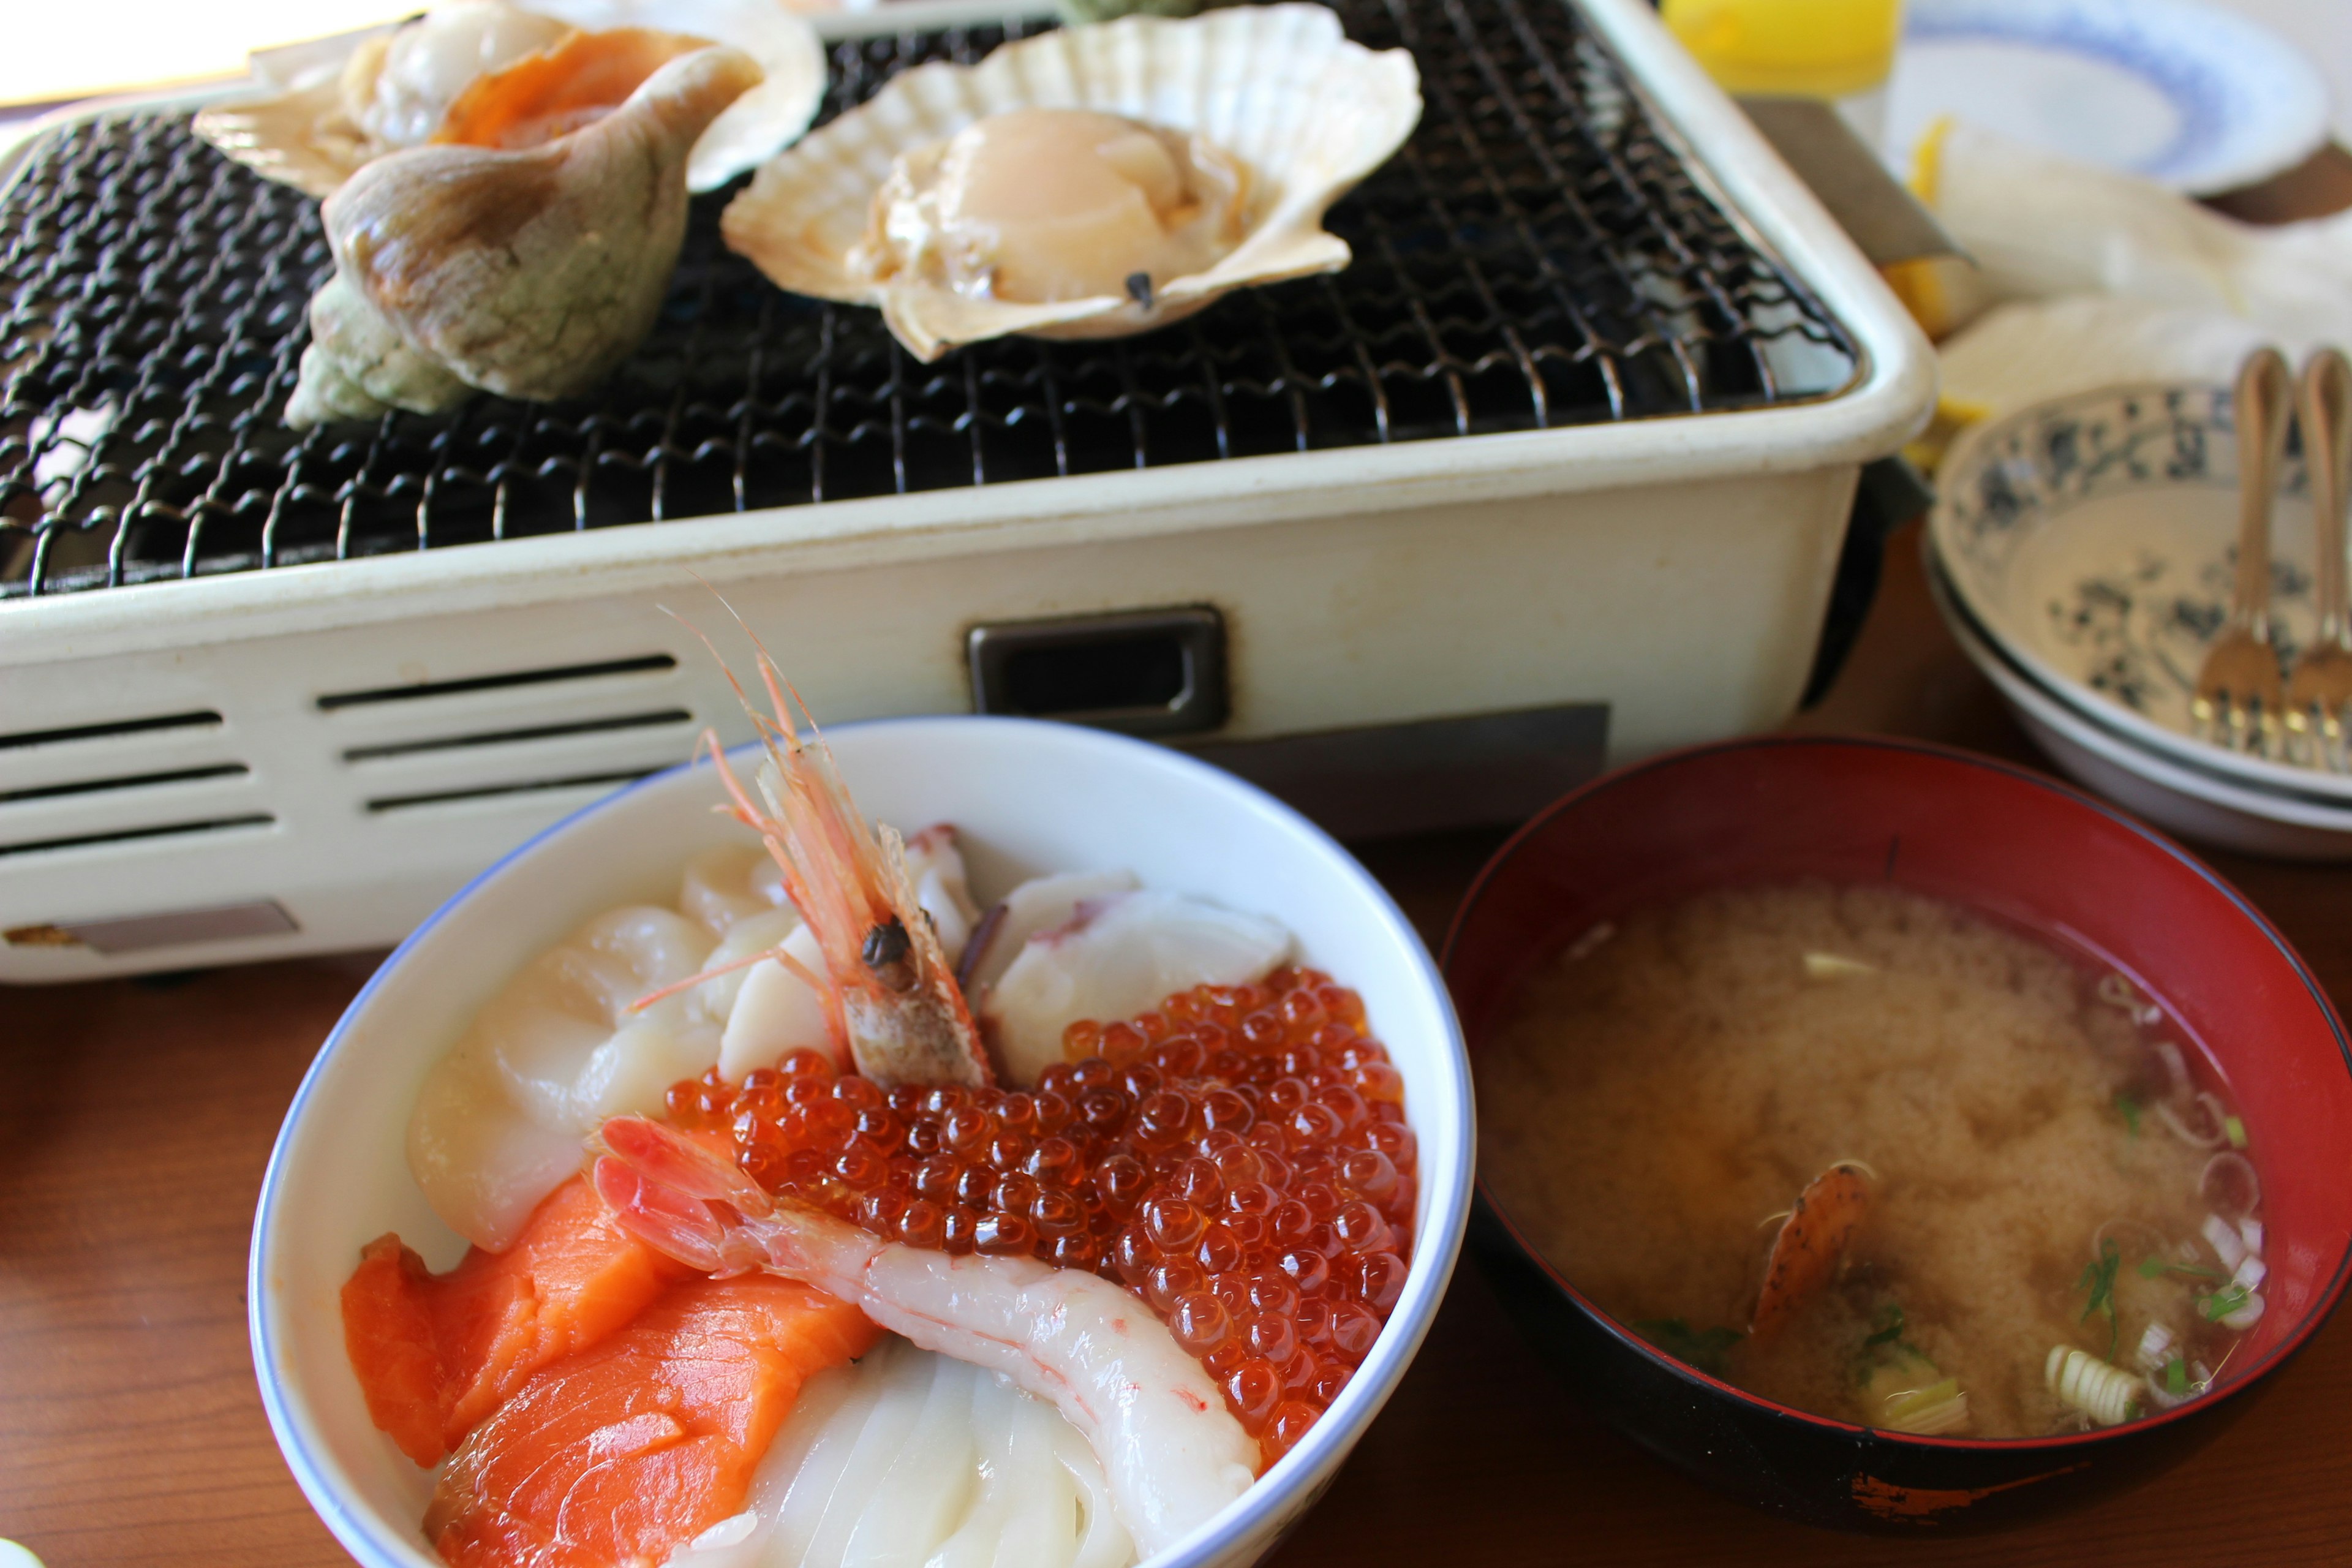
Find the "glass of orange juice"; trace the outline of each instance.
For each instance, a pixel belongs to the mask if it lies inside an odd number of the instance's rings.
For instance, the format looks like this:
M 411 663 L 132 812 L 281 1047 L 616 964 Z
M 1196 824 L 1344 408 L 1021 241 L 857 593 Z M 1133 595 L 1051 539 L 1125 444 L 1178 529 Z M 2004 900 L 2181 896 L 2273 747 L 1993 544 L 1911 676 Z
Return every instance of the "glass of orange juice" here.
M 1836 101 L 1867 139 L 1875 143 L 1883 119 L 1884 96 L 1901 28 L 1901 0 L 1663 0 L 1662 18 L 1715 80 L 1731 93 L 1817 98 Z

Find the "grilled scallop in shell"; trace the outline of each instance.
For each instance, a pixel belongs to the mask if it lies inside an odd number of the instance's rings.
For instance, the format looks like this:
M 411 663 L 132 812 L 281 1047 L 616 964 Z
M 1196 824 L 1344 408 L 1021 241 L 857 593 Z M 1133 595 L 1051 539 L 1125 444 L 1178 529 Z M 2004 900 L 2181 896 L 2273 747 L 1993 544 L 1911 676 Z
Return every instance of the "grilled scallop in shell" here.
M 1394 153 L 1417 124 L 1422 109 L 1417 69 L 1406 50 L 1375 51 L 1348 40 L 1333 12 L 1315 4 L 1244 5 L 1179 21 L 1141 15 L 1003 44 L 974 67 L 933 61 L 894 77 L 876 96 L 766 161 L 723 215 L 724 239 L 782 288 L 804 296 L 878 306 L 889 330 L 915 357 L 929 362 L 957 346 L 1011 334 L 1066 340 L 1129 336 L 1181 320 L 1234 289 L 1343 268 L 1349 247 L 1322 225 L 1328 208 Z
M 544 402 L 591 391 L 641 342 L 656 317 L 684 237 L 688 151 L 711 121 L 761 79 L 758 66 L 741 51 L 643 30 L 574 35 L 557 49 L 484 79 L 452 106 L 439 143 L 388 154 L 364 166 L 321 209 L 337 269 L 310 305 L 313 337 L 284 417 L 293 427 L 379 416 L 393 408 L 439 413 L 479 390 Z

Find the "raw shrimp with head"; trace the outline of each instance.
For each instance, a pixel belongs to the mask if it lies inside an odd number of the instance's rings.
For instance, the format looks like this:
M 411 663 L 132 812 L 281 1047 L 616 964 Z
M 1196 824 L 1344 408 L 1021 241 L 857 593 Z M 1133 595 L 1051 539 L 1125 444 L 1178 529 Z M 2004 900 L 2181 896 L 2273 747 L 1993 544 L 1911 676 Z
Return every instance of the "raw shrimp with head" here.
M 636 1117 L 607 1121 L 592 1179 L 620 1223 L 658 1251 L 717 1277 L 766 1270 L 814 1286 L 861 1308 L 873 1321 L 919 1346 L 995 1371 L 1056 1407 L 1097 1453 L 1122 1521 L 1146 1558 L 1185 1535 L 1249 1488 L 1260 1449 L 1226 1406 L 1215 1383 L 1135 1295 L 1083 1268 L 1056 1268 L 1029 1258 L 951 1255 L 887 1241 L 813 1207 L 772 1197 L 714 1148 L 678 1130 Z
M 766 752 L 756 775 L 757 796 L 736 775 L 713 731 L 703 736 L 740 820 L 759 834 L 782 873 L 786 893 L 816 939 L 826 973 L 816 976 L 782 952 L 776 955 L 814 989 L 831 1012 L 833 1026 L 861 1075 L 885 1088 L 904 1084 L 986 1086 L 994 1079 L 950 963 L 919 899 L 899 834 L 887 825 L 870 827 L 851 800 L 805 707 L 785 687 L 764 647 L 759 648 L 758 668 L 774 712 L 762 713 L 728 672 Z

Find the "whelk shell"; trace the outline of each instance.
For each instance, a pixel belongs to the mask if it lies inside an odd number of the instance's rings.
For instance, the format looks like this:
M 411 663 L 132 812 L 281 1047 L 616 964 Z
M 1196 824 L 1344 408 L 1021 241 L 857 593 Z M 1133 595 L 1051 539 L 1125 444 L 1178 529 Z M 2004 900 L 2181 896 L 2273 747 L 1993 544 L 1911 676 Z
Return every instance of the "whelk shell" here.
M 478 388 L 520 398 L 552 400 L 588 392 L 639 343 L 658 314 L 683 238 L 688 203 L 684 169 L 688 149 L 722 110 L 759 83 L 760 70 L 743 52 L 718 46 L 675 56 L 667 35 L 623 30 L 577 35 L 571 44 L 619 82 L 641 81 L 615 109 L 544 143 L 519 148 L 448 143 L 401 150 L 372 162 L 325 202 L 322 214 L 337 269 L 310 305 L 312 338 L 284 417 L 293 426 L 378 416 L 393 406 L 429 414 L 456 405 Z M 514 81 L 517 101 L 475 104 L 471 120 L 488 134 L 530 122 L 561 124 L 579 105 L 564 95 L 589 75 L 525 74 Z
M 750 56 L 763 72 L 763 82 L 730 107 L 696 142 L 688 167 L 688 186 L 696 193 L 716 189 L 790 143 L 806 129 L 821 102 L 825 79 L 825 51 L 811 27 L 778 0 L 532 0 L 520 7 L 497 0 L 445 0 L 425 20 L 444 21 L 461 12 L 474 17 L 489 69 L 512 62 L 515 49 L 553 47 L 568 30 L 646 29 L 733 47 Z M 195 117 L 194 131 L 224 153 L 265 176 L 324 199 L 369 162 L 392 151 L 425 142 L 438 128 L 430 93 L 417 94 L 407 113 L 387 112 L 367 126 L 352 116 L 352 100 L 372 97 L 397 28 L 382 28 L 255 57 L 256 71 L 268 84 L 257 96 L 205 110 Z
M 723 215 L 725 240 L 782 288 L 808 296 L 880 306 L 889 329 L 918 358 L 930 362 L 953 346 L 1015 333 L 1051 338 L 1111 338 L 1147 331 L 1194 313 L 1233 289 L 1341 269 L 1350 260 L 1348 245 L 1321 226 L 1328 207 L 1393 153 L 1416 125 L 1422 109 L 1417 69 L 1405 50 L 1372 51 L 1346 39 L 1337 17 L 1321 5 L 1283 4 L 1216 10 L 1182 22 L 1146 16 L 1056 31 L 1000 47 L 975 67 L 932 63 L 898 76 L 872 99 L 767 162 Z M 1248 166 L 1251 192 L 1242 243 L 1208 269 L 1160 283 L 1147 303 L 1124 295 L 1031 304 L 973 297 L 920 281 L 874 281 L 853 268 L 847 257 L 866 230 L 871 203 L 900 154 L 946 138 L 987 115 L 1028 107 L 1092 110 L 1204 138 Z

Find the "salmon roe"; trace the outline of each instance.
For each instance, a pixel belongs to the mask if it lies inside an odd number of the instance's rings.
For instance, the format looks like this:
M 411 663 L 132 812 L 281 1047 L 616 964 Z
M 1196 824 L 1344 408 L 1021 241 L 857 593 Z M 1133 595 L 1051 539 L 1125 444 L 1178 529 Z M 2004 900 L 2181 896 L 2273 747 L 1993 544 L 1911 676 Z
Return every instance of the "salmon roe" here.
M 1360 998 L 1317 971 L 1285 967 L 1257 984 L 1190 989 L 1132 1020 L 1070 1025 L 1063 1061 L 1044 1071 L 1033 1091 L 877 1086 L 805 1049 L 731 1086 L 714 1072 L 671 1087 L 667 1109 L 680 1125 L 731 1134 L 740 1166 L 766 1190 L 811 1204 L 893 1241 L 959 1254 L 1021 1255 L 1098 1273 L 1134 1291 L 1210 1373 L 1269 1464 L 1297 1443 L 1350 1380 L 1385 1324 L 1406 1280 L 1415 1197 L 1415 1136 L 1403 1121 L 1402 1077 L 1366 1027 Z

